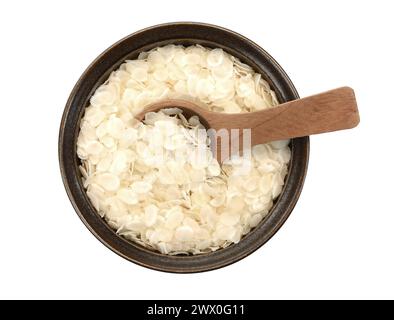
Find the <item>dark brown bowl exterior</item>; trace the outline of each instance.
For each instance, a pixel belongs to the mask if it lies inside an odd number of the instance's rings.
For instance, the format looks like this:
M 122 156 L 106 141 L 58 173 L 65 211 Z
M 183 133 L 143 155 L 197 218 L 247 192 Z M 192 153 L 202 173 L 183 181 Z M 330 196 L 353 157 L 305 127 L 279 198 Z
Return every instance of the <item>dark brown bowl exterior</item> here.
M 148 28 L 130 35 L 116 43 L 99 56 L 86 70 L 76 84 L 67 102 L 61 123 L 59 139 L 59 158 L 62 178 L 68 195 L 78 215 L 90 231 L 105 245 L 116 253 L 128 260 L 143 266 L 157 270 L 169 272 L 182 273 L 200 272 L 216 269 L 233 263 L 252 253 L 270 239 L 284 223 L 293 209 L 300 195 L 306 174 L 309 154 L 309 137 L 298 138 L 291 141 L 291 162 L 283 191 L 268 215 L 261 223 L 238 243 L 212 253 L 193 256 L 170 256 L 151 251 L 137 244 L 128 241 L 116 234 L 96 212 L 90 203 L 84 190 L 78 168 L 79 162 L 76 153 L 76 142 L 79 132 L 79 127 L 81 118 L 92 94 L 124 60 L 136 58 L 140 52 L 171 43 L 184 45 L 199 44 L 209 47 L 220 47 L 253 67 L 265 77 L 275 91 L 280 102 L 290 101 L 298 98 L 297 92 L 287 75 L 274 59 L 264 50 L 248 39 L 229 30 L 216 26 L 205 24 L 189 22 L 179 22 L 160 25 Z

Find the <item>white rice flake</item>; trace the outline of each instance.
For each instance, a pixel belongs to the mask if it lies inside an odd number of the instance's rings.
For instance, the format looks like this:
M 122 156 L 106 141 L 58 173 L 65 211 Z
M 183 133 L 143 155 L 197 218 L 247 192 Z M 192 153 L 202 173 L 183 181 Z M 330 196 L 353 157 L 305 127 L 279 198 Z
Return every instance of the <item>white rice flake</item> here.
M 278 104 L 275 94 L 264 79 L 250 67 L 219 48 L 211 49 L 197 45 L 186 47 L 175 45 L 169 45 L 141 53 L 137 60 L 128 60 L 112 73 L 107 81 L 97 89 L 93 95 L 81 121 L 81 128 L 77 143 L 77 154 L 82 163 L 80 169 L 87 195 L 95 209 L 119 235 L 162 253 L 171 255 L 183 253 L 197 254 L 215 251 L 237 242 L 246 234 L 261 223 L 282 191 L 291 155 L 288 141 L 278 141 L 252 147 L 252 158 L 234 157 L 221 165 L 213 158 L 206 132 L 197 130 L 203 128 L 197 116 L 187 119 L 179 108 L 170 108 L 147 114 L 142 122 L 133 118 L 148 105 L 167 98 L 179 98 L 199 103 L 211 111 L 231 113 L 249 112 L 269 108 Z M 198 148 L 200 157 L 193 157 Z

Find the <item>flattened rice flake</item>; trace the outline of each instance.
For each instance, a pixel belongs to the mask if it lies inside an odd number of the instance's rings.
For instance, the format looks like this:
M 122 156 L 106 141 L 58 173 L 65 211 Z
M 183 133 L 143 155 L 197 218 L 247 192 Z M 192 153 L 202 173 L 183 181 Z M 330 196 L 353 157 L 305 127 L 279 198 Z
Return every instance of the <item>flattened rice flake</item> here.
M 220 49 L 210 49 L 198 45 L 186 47 L 175 45 L 169 45 L 140 53 L 138 59 L 125 61 L 93 95 L 83 117 L 77 144 L 77 154 L 82 163 L 80 169 L 85 188 L 93 206 L 98 212 L 119 235 L 165 254 L 177 254 L 184 253 L 197 254 L 214 251 L 240 241 L 242 237 L 263 220 L 282 190 L 291 153 L 287 141 L 278 141 L 263 145 L 253 146 L 250 159 L 235 156 L 221 165 L 212 157 L 206 132 L 199 130 L 203 127 L 196 116 L 187 119 L 178 108 L 170 108 L 154 113 L 148 113 L 142 123 L 132 118 L 151 103 L 168 98 L 188 99 L 213 111 L 231 113 L 249 112 L 273 107 L 278 104 L 277 98 L 267 82 L 249 66 Z M 202 159 L 190 157 L 197 149 L 204 150 Z

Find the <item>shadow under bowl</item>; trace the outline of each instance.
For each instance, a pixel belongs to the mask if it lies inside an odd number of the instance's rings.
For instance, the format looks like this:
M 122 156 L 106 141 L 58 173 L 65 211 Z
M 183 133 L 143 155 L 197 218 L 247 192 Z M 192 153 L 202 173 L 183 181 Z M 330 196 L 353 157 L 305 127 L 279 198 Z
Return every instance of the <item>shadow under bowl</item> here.
M 112 71 L 117 69 L 126 59 L 135 59 L 140 52 L 169 44 L 179 44 L 188 45 L 199 44 L 206 47 L 221 48 L 251 66 L 267 80 L 281 103 L 299 98 L 298 93 L 287 75 L 275 60 L 264 50 L 248 39 L 232 31 L 213 25 L 190 22 L 180 22 L 158 25 L 142 30 L 128 36 L 116 43 L 106 50 L 87 68 L 74 87 L 66 104 L 60 128 L 59 141 L 59 159 L 62 178 L 68 195 L 74 208 L 85 225 L 101 242 L 113 251 L 128 260 L 149 268 L 162 271 L 180 273 L 202 272 L 219 268 L 238 261 L 255 251 L 270 239 L 284 223 L 292 211 L 300 195 L 306 175 L 309 153 L 309 137 L 304 137 L 290 140 L 291 158 L 288 173 L 282 193 L 275 202 L 270 212 L 256 228 L 242 238 L 240 242 L 215 252 L 198 255 L 171 256 L 150 250 L 138 244 L 131 242 L 116 234 L 98 214 L 91 204 L 84 189 L 78 167 L 80 163 L 76 153 L 76 143 L 80 128 L 80 122 L 90 98 L 95 91 L 109 76 Z

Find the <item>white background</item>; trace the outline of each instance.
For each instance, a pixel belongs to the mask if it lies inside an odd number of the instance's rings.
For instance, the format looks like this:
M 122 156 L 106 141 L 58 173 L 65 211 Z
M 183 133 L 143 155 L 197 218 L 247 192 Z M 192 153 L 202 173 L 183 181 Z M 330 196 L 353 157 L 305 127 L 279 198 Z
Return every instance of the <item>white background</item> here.
M 9 1 L 0 3 L 0 104 L 1 163 L 0 180 L 1 195 L 0 246 L 0 298 L 71 298 L 184 299 L 369 298 L 394 298 L 394 281 L 393 138 L 393 77 L 394 65 L 392 1 L 304 1 L 114 1 L 96 1 Z M 254 40 L 269 52 L 287 71 L 302 97 L 344 85 L 355 88 L 361 115 L 361 125 L 353 130 L 312 137 L 309 171 L 301 198 L 289 219 L 275 237 L 259 250 L 240 262 L 214 272 L 186 275 L 168 274 L 149 270 L 126 261 L 106 248 L 89 232 L 76 215 L 67 197 L 60 177 L 57 154 L 58 130 L 64 105 L 73 86 L 82 72 L 95 57 L 114 42 L 134 31 L 158 23 L 183 20 L 209 22 L 232 29 Z

